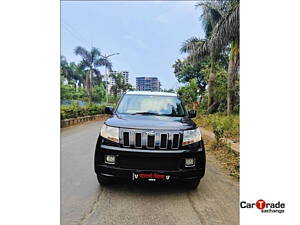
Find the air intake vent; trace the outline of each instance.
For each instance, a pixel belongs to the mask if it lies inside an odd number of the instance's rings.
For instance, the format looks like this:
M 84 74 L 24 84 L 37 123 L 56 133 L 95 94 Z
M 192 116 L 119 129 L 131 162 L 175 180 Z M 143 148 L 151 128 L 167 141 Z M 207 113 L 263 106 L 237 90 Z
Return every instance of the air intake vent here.
M 179 148 L 179 134 L 173 134 L 173 139 L 172 148 Z
M 161 134 L 160 147 L 162 149 L 166 149 L 167 148 L 168 136 L 167 134 Z
M 155 146 L 155 136 L 153 135 L 148 135 L 147 146 L 149 148 L 154 148 Z
M 142 147 L 142 142 L 141 139 L 142 141 L 141 134 L 142 133 L 136 133 L 135 136 L 135 147 L 140 148 Z
M 125 147 L 129 147 L 130 146 L 129 133 L 130 132 L 124 132 L 123 135 L 123 144 Z

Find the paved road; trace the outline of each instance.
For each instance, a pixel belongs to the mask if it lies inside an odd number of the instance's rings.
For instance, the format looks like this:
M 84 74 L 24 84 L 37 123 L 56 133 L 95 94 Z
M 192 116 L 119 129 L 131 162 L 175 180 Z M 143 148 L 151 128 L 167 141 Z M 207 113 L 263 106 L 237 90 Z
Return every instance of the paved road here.
M 179 185 L 161 184 L 150 183 L 148 184 L 134 184 L 125 182 L 121 182 L 109 187 L 102 187 L 98 184 L 93 169 L 93 159 L 95 144 L 100 128 L 103 123 L 99 121 L 62 129 L 61 136 L 61 224 L 66 225 L 82 225 L 89 224 L 94 225 L 103 224 L 108 225 L 112 224 L 163 225 L 235 225 L 239 224 L 239 184 L 230 177 L 224 174 L 212 156 L 208 153 L 206 174 L 196 191 L 189 191 Z

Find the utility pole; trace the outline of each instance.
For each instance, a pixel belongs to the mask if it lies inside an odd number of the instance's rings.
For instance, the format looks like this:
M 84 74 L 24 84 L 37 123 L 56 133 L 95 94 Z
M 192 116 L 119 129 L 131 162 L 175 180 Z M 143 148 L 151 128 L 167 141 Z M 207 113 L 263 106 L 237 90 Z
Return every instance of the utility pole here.
M 108 78 L 107 67 L 105 67 L 105 71 L 106 83 L 106 104 L 108 104 Z M 106 55 L 100 55 L 104 58 L 107 59 L 112 56 L 121 54 L 119 53 L 112 53 L 114 54 Z

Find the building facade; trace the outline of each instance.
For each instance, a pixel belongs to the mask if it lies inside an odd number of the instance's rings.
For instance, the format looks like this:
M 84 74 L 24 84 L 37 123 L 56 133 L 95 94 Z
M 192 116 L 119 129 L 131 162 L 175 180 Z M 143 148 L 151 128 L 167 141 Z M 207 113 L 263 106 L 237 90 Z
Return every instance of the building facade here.
M 157 77 L 136 77 L 136 90 L 139 91 L 160 91 L 160 86 L 161 86 L 160 82 Z
M 125 84 L 128 84 L 129 82 L 129 72 L 127 71 L 111 71 L 108 76 L 108 92 L 110 93 L 111 88 L 114 84 L 115 86 L 115 80 L 109 75 L 115 74 L 115 75 L 119 73 L 121 73 L 123 75 Z

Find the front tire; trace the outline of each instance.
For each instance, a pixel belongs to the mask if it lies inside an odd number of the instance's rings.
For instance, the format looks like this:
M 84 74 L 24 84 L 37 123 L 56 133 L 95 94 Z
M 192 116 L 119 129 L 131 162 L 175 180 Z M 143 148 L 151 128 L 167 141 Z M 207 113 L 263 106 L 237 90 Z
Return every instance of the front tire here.
M 189 189 L 194 190 L 198 187 L 199 184 L 201 179 L 199 178 L 193 178 L 195 179 L 191 179 L 187 180 L 184 182 L 186 187 Z
M 100 185 L 104 185 L 102 186 L 108 185 L 112 183 L 112 179 L 108 177 L 101 175 L 97 175 L 97 179 Z

